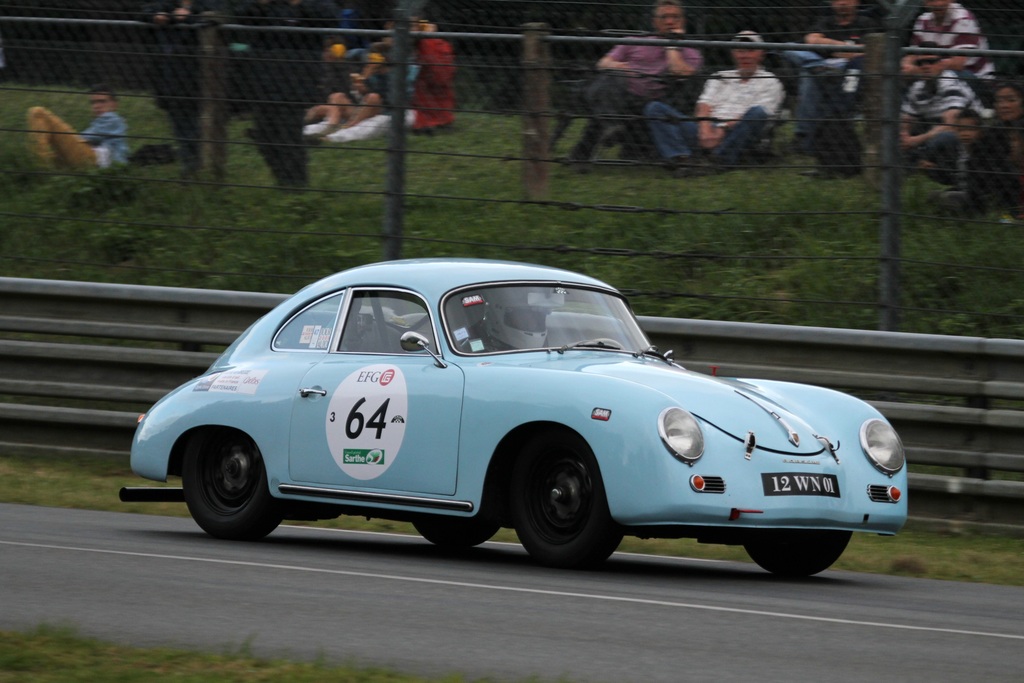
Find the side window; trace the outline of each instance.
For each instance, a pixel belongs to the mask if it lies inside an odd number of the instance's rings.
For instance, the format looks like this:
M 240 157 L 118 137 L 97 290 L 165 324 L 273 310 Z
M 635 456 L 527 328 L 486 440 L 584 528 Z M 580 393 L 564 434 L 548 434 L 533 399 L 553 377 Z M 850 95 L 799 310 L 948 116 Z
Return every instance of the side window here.
M 343 295 L 339 293 L 314 303 L 291 318 L 279 331 L 274 339 L 272 349 L 279 351 L 293 350 L 312 351 L 327 351 L 335 328 Z
M 342 332 L 340 351 L 366 353 L 406 353 L 400 346 L 401 335 L 408 331 L 416 331 L 428 339 L 432 348 L 436 349 L 435 337 L 427 309 L 420 298 L 410 293 L 387 290 L 374 291 L 362 290 L 353 293 Z

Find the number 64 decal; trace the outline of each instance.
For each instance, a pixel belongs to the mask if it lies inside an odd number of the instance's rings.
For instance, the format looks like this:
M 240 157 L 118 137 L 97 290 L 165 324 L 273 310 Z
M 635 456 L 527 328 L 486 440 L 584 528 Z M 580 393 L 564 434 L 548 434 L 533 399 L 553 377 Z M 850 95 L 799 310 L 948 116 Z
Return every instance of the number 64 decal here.
M 367 399 L 363 397 L 358 399 L 349 412 L 345 424 L 346 436 L 351 439 L 357 439 L 362 434 L 364 427 L 369 427 L 375 430 L 375 438 L 379 440 L 386 425 L 387 410 L 391 398 L 386 398 L 376 411 L 371 416 L 367 422 L 360 409 Z M 329 422 L 336 422 L 336 413 L 332 411 L 329 416 Z

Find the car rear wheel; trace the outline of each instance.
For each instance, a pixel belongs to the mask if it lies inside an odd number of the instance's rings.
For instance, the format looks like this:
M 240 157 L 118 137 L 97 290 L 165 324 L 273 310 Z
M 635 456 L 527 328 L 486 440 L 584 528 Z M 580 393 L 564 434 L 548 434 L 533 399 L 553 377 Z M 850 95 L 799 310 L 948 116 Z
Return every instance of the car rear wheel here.
M 753 561 L 766 570 L 780 576 L 799 577 L 811 576 L 827 569 L 841 556 L 847 546 L 852 535 L 850 531 L 782 531 L 777 533 L 769 532 L 745 543 L 744 548 Z
M 622 528 L 611 518 L 601 477 L 595 457 L 586 442 L 576 434 L 563 430 L 549 430 L 536 435 L 528 441 L 513 468 L 511 486 L 511 510 L 514 526 L 521 542 L 532 557 L 545 566 L 568 568 L 587 568 L 601 563 L 617 548 L 623 537 Z
M 452 549 L 470 548 L 481 544 L 493 537 L 500 527 L 496 522 L 474 518 L 440 517 L 420 520 L 413 522 L 413 526 L 421 536 L 437 546 Z
M 232 540 L 257 540 L 272 532 L 282 521 L 281 505 L 270 495 L 263 459 L 257 446 L 246 434 L 233 430 L 222 429 L 197 435 L 190 439 L 184 454 L 182 476 L 184 495 L 189 512 L 200 527 L 214 537 Z

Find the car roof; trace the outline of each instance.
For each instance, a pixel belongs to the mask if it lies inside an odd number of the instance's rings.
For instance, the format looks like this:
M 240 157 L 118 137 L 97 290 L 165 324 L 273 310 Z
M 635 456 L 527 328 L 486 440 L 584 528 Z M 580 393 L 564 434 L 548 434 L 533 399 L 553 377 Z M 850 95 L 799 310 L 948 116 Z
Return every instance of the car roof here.
M 393 286 L 412 289 L 435 301 L 448 291 L 461 286 L 499 281 L 556 281 L 614 290 L 610 285 L 594 278 L 563 269 L 509 261 L 455 258 L 434 258 L 430 259 L 411 259 L 382 262 L 352 268 L 321 279 L 302 290 L 305 296 L 319 296 L 345 287 L 366 285 L 373 286 Z

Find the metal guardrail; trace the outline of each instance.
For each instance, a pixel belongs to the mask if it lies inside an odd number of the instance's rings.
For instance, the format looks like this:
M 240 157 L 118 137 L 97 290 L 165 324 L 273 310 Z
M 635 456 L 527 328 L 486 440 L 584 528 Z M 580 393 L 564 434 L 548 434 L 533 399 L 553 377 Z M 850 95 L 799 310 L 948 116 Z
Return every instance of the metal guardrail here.
M 904 440 L 911 465 L 940 467 L 942 474 L 910 472 L 911 518 L 1024 536 L 1024 407 L 1024 341 L 644 317 L 639 320 L 655 345 L 675 350 L 675 359 L 694 371 L 720 375 L 787 380 L 822 385 L 856 394 L 875 404 L 894 424 Z M 138 414 L 173 387 L 203 371 L 223 348 L 257 318 L 284 299 L 285 295 L 8 278 L 0 278 L 0 451 L 126 456 Z

